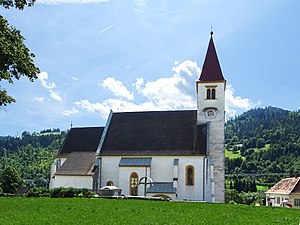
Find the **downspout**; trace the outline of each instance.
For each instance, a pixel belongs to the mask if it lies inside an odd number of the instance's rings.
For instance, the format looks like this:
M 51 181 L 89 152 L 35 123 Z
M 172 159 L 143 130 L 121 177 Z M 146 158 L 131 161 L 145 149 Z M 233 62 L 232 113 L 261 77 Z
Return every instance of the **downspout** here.
M 205 167 L 206 161 L 206 157 L 204 157 L 203 160 L 203 201 L 205 201 L 205 186 L 206 174 L 205 176 L 206 173 L 206 169 L 205 171 L 206 165 Z

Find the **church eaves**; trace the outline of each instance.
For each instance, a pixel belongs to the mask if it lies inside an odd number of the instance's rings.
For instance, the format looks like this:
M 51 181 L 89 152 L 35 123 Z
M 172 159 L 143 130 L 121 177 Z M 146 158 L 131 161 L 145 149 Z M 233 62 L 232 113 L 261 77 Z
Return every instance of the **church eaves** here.
M 199 80 L 202 81 L 223 81 L 225 80 L 222 74 L 221 68 L 219 62 L 214 44 L 212 36 L 214 32 L 210 32 L 211 36 L 209 43 L 208 48 L 204 62 L 201 74 Z

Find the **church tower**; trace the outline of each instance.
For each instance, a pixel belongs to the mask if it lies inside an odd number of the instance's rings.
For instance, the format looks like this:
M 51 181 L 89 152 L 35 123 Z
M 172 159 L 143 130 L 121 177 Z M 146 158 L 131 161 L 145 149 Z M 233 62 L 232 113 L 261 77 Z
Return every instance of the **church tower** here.
M 196 81 L 197 95 L 197 124 L 207 124 L 207 149 L 206 172 L 206 181 L 205 200 L 209 202 L 224 202 L 225 183 L 224 162 L 224 141 L 225 137 L 224 133 L 225 113 L 225 93 L 226 81 L 223 76 L 217 55 L 213 40 L 213 33 L 212 31 L 208 47 L 201 74 L 199 80 Z

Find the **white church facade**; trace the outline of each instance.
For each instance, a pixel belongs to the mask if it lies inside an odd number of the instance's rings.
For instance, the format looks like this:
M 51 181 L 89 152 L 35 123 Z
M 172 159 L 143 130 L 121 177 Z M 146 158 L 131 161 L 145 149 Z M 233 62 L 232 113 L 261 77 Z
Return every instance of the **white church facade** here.
M 225 90 L 226 82 L 222 74 L 211 32 L 211 37 L 200 77 L 196 82 L 197 110 L 156 111 L 140 112 L 111 112 L 109 116 L 105 127 L 72 128 L 68 134 L 51 168 L 50 188 L 63 187 L 86 188 L 91 189 L 97 192 L 104 186 L 116 186 L 122 189 L 122 194 L 126 196 L 167 196 L 175 200 L 185 200 L 215 202 L 224 202 L 224 185 L 225 181 L 224 168 L 224 133 L 225 111 Z

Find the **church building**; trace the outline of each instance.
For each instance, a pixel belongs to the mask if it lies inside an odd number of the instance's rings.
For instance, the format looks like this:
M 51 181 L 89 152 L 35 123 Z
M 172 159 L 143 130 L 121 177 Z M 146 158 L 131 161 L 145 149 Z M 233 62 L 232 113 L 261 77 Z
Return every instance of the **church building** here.
M 196 82 L 197 110 L 152 111 L 138 112 L 111 112 L 104 127 L 71 128 L 51 168 L 50 188 L 64 187 L 85 188 L 91 189 L 97 192 L 104 186 L 116 186 L 122 189 L 122 195 L 129 196 L 167 196 L 175 200 L 201 201 L 212 202 L 224 202 L 225 179 L 224 170 L 224 134 L 225 112 L 225 91 L 226 81 L 223 77 L 213 40 L 212 31 L 201 74 Z

